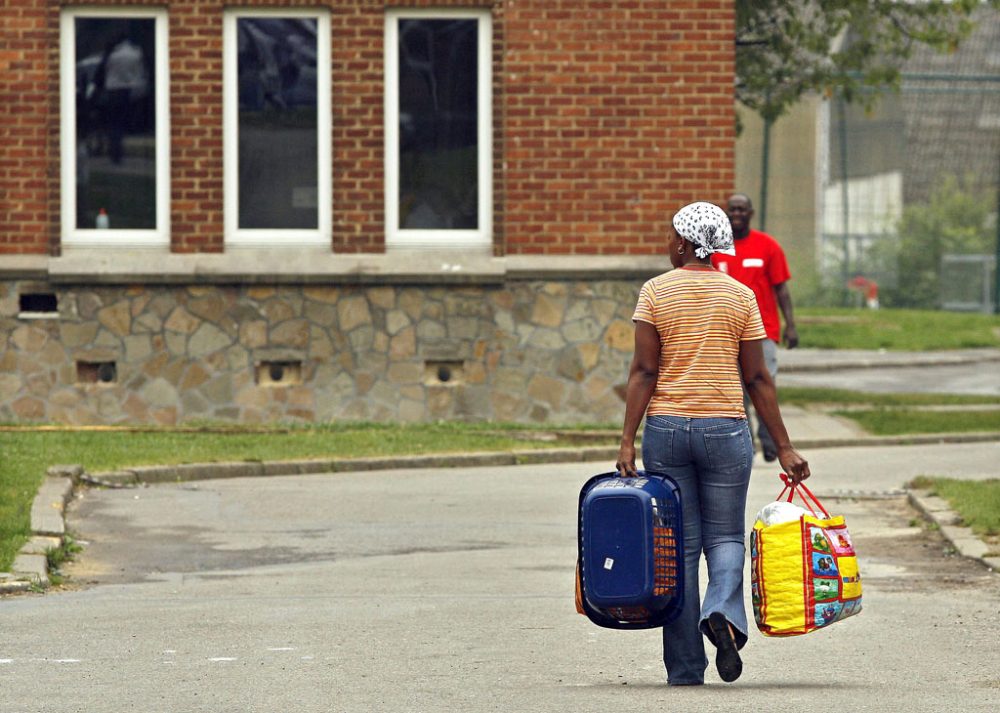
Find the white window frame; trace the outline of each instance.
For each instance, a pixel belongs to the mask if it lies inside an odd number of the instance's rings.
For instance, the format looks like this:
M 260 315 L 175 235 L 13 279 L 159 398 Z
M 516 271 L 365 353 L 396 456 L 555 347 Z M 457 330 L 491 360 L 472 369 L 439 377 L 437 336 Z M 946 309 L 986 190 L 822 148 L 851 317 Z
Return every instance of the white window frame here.
M 386 250 L 403 249 L 481 249 L 492 251 L 493 186 L 492 55 L 492 19 L 489 9 L 408 9 L 386 9 L 385 22 L 385 150 L 385 204 Z M 449 230 L 435 229 L 404 229 L 399 227 L 399 132 L 398 25 L 400 19 L 476 19 L 478 23 L 478 137 L 478 228 Z
M 166 9 L 130 7 L 68 8 L 62 10 L 60 20 L 60 96 L 61 222 L 61 247 L 116 248 L 170 248 L 170 139 L 168 15 Z M 156 227 L 152 229 L 115 229 L 77 228 L 77 201 L 76 70 L 75 19 L 83 17 L 125 19 L 155 19 L 155 52 L 154 69 L 155 93 Z
M 225 10 L 223 26 L 224 223 L 225 243 L 227 247 L 320 247 L 332 249 L 332 173 L 331 144 L 332 122 L 330 42 L 330 16 L 327 10 L 317 9 L 240 7 Z M 317 210 L 317 229 L 239 229 L 238 125 L 237 36 L 237 19 L 254 17 L 290 17 L 315 19 L 317 23 Z

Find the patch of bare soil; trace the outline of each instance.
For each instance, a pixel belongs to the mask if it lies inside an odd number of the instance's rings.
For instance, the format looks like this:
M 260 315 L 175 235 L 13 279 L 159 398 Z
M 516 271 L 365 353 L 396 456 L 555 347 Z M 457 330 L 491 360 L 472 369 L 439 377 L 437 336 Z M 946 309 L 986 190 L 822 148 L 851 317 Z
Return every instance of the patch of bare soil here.
M 864 581 L 888 591 L 927 592 L 944 589 L 958 590 L 980 585 L 986 580 L 1000 576 L 992 572 L 981 563 L 958 554 L 949 542 L 903 498 L 895 499 L 856 501 L 854 507 L 862 509 L 861 518 L 879 518 L 880 527 L 874 529 L 869 537 L 858 535 L 854 537 Z M 872 576 L 866 576 L 865 559 L 875 564 Z M 848 515 L 848 527 L 852 524 Z

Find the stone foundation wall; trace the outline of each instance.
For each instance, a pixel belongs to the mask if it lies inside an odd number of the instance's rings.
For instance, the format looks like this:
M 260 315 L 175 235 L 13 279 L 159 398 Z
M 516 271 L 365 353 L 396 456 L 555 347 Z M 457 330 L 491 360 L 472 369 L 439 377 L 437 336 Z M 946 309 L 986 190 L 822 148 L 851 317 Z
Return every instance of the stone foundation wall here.
M 76 424 L 176 424 L 195 421 L 259 422 L 357 420 L 411 421 L 453 419 L 567 423 L 619 421 L 624 405 L 615 388 L 625 383 L 633 345 L 632 313 L 641 279 L 504 280 L 497 284 L 415 285 L 106 285 L 80 286 L 13 279 L 0 282 L 0 421 Z

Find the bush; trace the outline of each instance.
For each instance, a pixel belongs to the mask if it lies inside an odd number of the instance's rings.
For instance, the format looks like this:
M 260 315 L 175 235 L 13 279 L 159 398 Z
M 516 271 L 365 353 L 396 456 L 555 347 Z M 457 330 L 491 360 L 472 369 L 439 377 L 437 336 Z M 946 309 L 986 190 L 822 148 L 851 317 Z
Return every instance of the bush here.
M 895 285 L 888 285 L 879 292 L 882 306 L 926 309 L 939 307 L 941 299 L 941 264 L 943 254 L 993 254 L 995 247 L 996 200 L 987 190 L 972 188 L 972 178 L 961 180 L 954 176 L 946 176 L 925 203 L 912 204 L 905 207 L 898 225 L 897 234 L 879 241 L 871 252 L 871 260 L 877 271 L 894 272 L 899 276 Z

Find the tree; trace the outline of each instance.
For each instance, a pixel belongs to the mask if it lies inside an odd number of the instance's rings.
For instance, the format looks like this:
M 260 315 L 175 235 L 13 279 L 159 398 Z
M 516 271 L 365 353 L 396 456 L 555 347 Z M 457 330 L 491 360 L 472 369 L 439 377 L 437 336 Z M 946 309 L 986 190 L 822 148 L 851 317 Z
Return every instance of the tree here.
M 874 270 L 896 275 L 895 283 L 882 292 L 884 306 L 931 309 L 939 307 L 941 299 L 941 267 L 943 254 L 991 254 L 996 238 L 996 216 L 989 189 L 975 188 L 976 182 L 972 176 L 960 178 L 952 175 L 944 177 L 927 201 L 905 207 L 898 224 L 895 238 L 880 241 L 868 257 Z
M 736 99 L 768 121 L 774 121 L 806 93 L 815 91 L 828 96 L 838 94 L 848 101 L 861 98 L 866 102 L 874 102 L 875 92 L 863 91 L 899 87 L 902 66 L 916 45 L 923 44 L 942 51 L 953 51 L 974 27 L 973 12 L 985 5 L 1000 9 L 1000 0 L 779 0 L 736 0 Z

